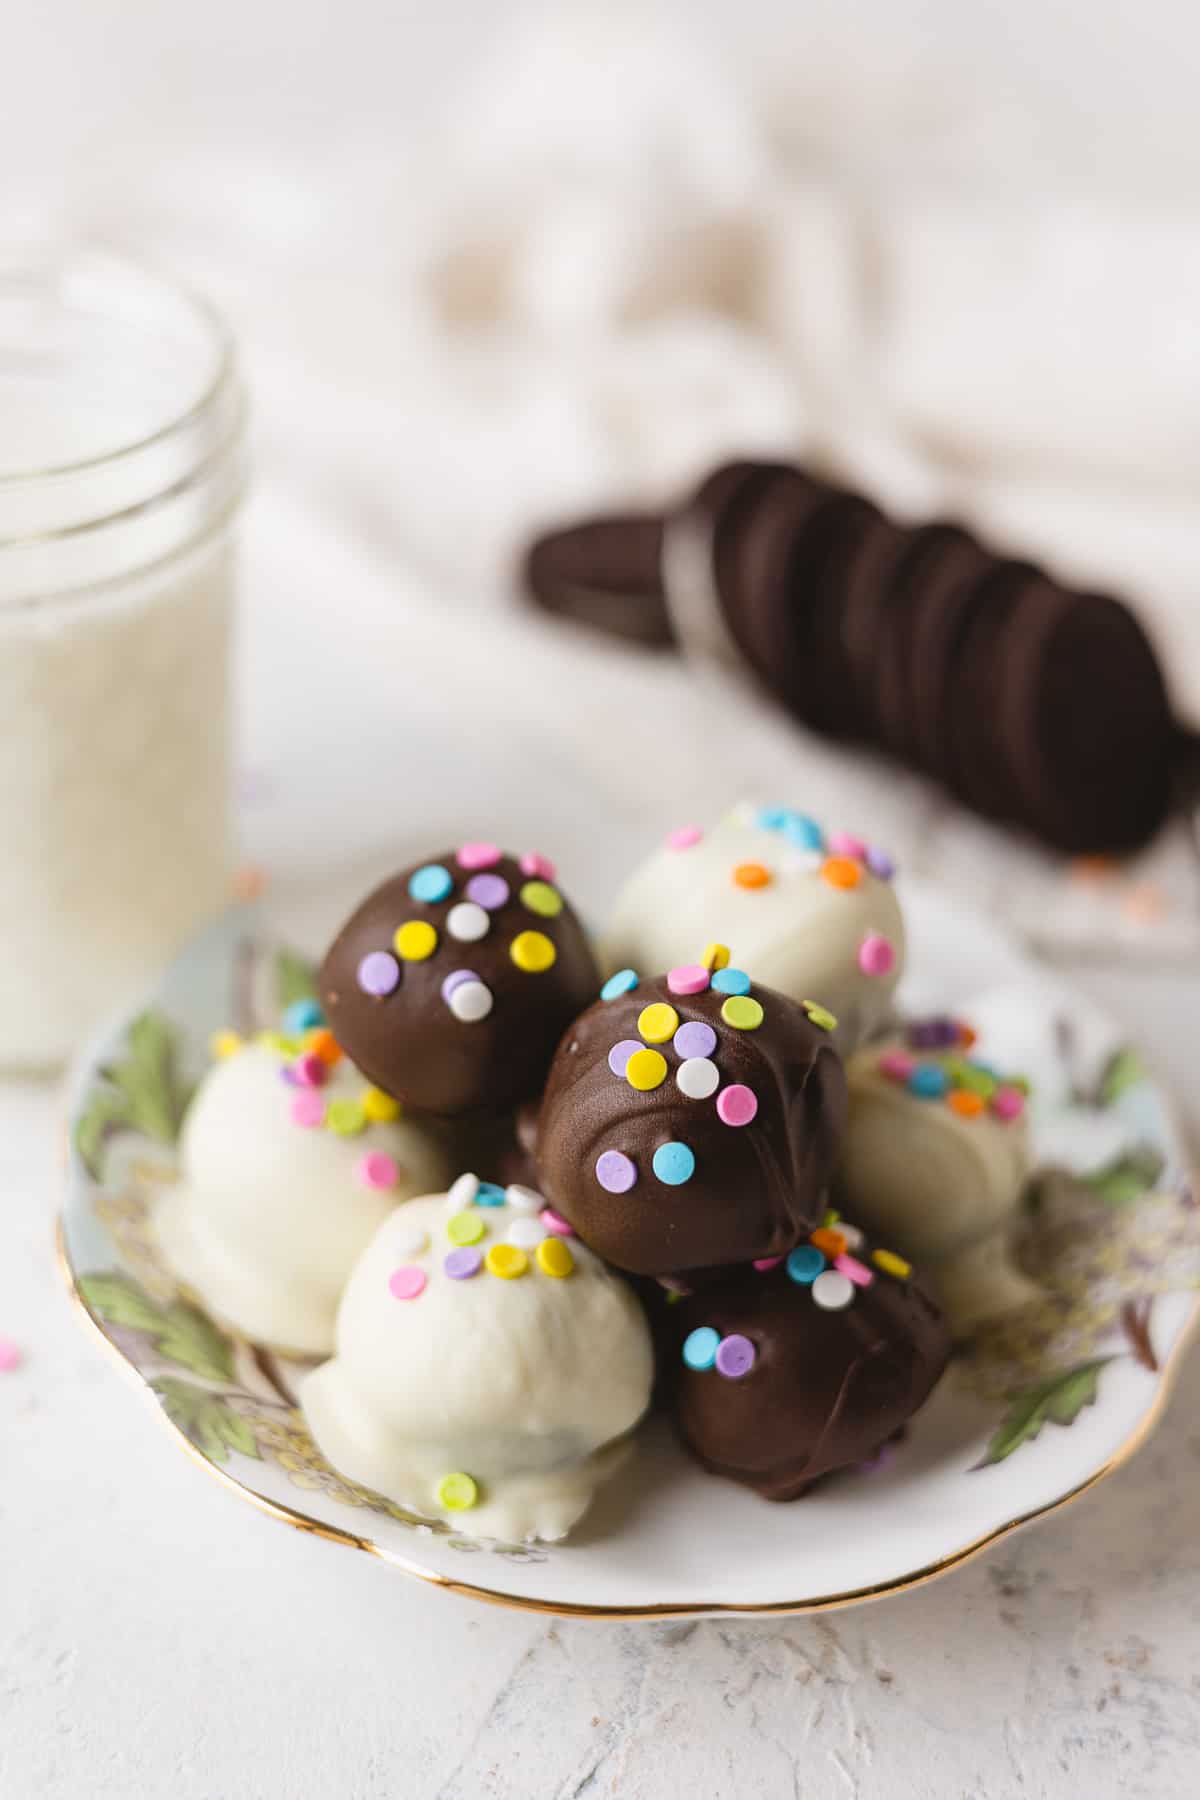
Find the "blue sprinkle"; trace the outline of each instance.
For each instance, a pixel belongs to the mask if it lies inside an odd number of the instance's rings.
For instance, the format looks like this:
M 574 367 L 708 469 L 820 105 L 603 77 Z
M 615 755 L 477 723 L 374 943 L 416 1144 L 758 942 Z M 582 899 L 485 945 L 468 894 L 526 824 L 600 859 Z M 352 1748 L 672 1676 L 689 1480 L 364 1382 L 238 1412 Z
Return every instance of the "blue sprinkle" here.
M 286 1008 L 283 1015 L 283 1030 L 288 1035 L 298 1035 L 310 1029 L 322 1026 L 325 1022 L 322 1008 L 315 999 L 309 998 L 295 1001 Z
M 786 1260 L 786 1271 L 791 1280 L 801 1285 L 811 1285 L 826 1266 L 826 1258 L 820 1249 L 813 1245 L 805 1244 L 797 1247 L 790 1252 Z
M 630 968 L 625 968 L 613 974 L 603 985 L 600 992 L 601 1000 L 612 1001 L 638 987 L 639 979 L 637 972 Z
M 810 817 L 797 812 L 790 812 L 783 825 L 784 834 L 793 845 L 805 850 L 821 850 L 824 845 L 824 837 L 820 825 Z
M 720 1341 L 719 1335 L 715 1329 L 709 1326 L 703 1326 L 693 1330 L 684 1341 L 682 1355 L 685 1365 L 696 1371 L 705 1371 L 714 1367 L 716 1354 Z
M 946 1092 L 949 1085 L 949 1079 L 945 1071 L 936 1064 L 925 1064 L 914 1069 L 908 1080 L 908 1088 L 916 1096 L 928 1099 L 941 1098 Z
M 689 1147 L 681 1142 L 673 1141 L 662 1145 L 655 1151 L 652 1160 L 653 1172 L 659 1181 L 670 1186 L 682 1185 L 692 1178 L 695 1168 L 695 1156 Z
M 473 1203 L 479 1207 L 499 1207 L 506 1204 L 506 1194 L 503 1188 L 494 1183 L 481 1181 Z
M 749 977 L 744 971 L 734 967 L 727 967 L 713 973 L 710 984 L 712 989 L 725 995 L 742 996 L 750 993 L 752 983 Z
M 408 880 L 408 892 L 411 898 L 419 902 L 436 903 L 443 901 L 452 893 L 454 885 L 452 874 L 442 865 L 430 864 L 417 869 Z
M 758 810 L 756 817 L 756 824 L 762 829 L 773 831 L 778 831 L 783 829 L 787 820 L 790 815 L 788 809 L 780 807 L 765 807 Z

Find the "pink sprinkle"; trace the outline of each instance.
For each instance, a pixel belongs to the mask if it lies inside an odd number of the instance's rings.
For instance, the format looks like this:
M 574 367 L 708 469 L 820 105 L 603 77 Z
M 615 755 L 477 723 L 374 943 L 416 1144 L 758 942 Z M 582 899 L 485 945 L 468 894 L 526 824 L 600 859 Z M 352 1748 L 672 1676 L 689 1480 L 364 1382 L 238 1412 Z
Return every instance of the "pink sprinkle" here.
M 315 1053 L 309 1052 L 301 1055 L 292 1066 L 297 1083 L 308 1088 L 315 1088 L 324 1085 L 328 1078 L 329 1070 L 324 1061 Z
M 0 1336 L 0 1373 L 10 1373 L 16 1370 L 22 1362 L 22 1354 L 16 1343 L 4 1336 Z
M 318 1093 L 309 1090 L 297 1094 L 292 1101 L 290 1111 L 292 1120 L 295 1124 L 309 1128 L 320 1127 L 324 1122 L 326 1110 L 325 1103 Z
M 885 976 L 891 973 L 895 966 L 896 957 L 894 948 L 890 940 L 881 935 L 872 933 L 865 936 L 859 948 L 858 963 L 860 970 L 868 976 Z
M 575 1235 L 573 1228 L 565 1218 L 552 1208 L 548 1207 L 542 1209 L 539 1215 L 540 1221 L 549 1233 L 562 1237 L 570 1237 Z
M 703 992 L 708 988 L 710 981 L 710 971 L 699 965 L 684 965 L 671 970 L 668 974 L 667 981 L 670 992 L 677 995 L 690 995 Z
M 552 860 L 536 852 L 522 854 L 519 863 L 520 871 L 528 877 L 551 882 L 555 881 L 557 874 L 556 865 Z
M 865 841 L 851 834 L 843 832 L 831 832 L 827 839 L 829 853 L 847 857 L 860 861 L 865 861 L 867 853 Z
M 890 1079 L 900 1083 L 906 1083 L 916 1067 L 914 1059 L 901 1050 L 889 1050 L 880 1056 L 878 1064 L 880 1072 Z
M 873 1272 L 856 1258 L 843 1252 L 834 1259 L 834 1267 L 856 1285 L 862 1287 L 870 1286 L 875 1280 Z
M 703 837 L 703 829 L 693 824 L 679 827 L 671 831 L 666 838 L 666 846 L 672 850 L 679 851 L 692 847 L 701 841 Z
M 395 1270 L 389 1278 L 389 1292 L 398 1300 L 411 1300 L 417 1298 L 425 1289 L 427 1280 L 425 1272 L 415 1265 L 405 1265 Z
M 757 1272 L 768 1272 L 781 1264 L 784 1260 L 784 1256 L 770 1256 L 754 1260 L 752 1266 Z
M 1002 1120 L 1011 1121 L 1021 1117 L 1025 1106 L 1025 1097 L 1020 1089 L 1012 1087 L 1000 1087 L 993 1093 L 990 1103 L 992 1112 Z
M 378 1151 L 372 1151 L 364 1154 L 357 1163 L 356 1170 L 359 1179 L 367 1186 L 374 1189 L 389 1189 L 396 1186 L 398 1178 L 398 1168 L 394 1159 L 388 1154 Z
M 457 861 L 462 868 L 473 870 L 487 869 L 495 865 L 501 859 L 501 851 L 496 845 L 486 842 L 468 842 L 457 851 Z
M 743 1084 L 732 1084 L 721 1091 L 716 1102 L 717 1112 L 722 1121 L 729 1126 L 740 1127 L 749 1124 L 757 1114 L 758 1106 L 757 1098 L 752 1090 Z

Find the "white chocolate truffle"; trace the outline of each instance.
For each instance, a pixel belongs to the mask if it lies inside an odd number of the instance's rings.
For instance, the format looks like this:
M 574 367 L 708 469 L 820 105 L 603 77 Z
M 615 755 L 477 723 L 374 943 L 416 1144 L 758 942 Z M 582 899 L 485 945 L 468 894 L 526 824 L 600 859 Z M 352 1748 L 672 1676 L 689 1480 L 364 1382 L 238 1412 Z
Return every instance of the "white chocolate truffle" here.
M 836 1185 L 848 1215 L 914 1260 L 937 1289 L 955 1337 L 961 1337 L 983 1320 L 1017 1308 L 1041 1294 L 1017 1269 L 1009 1245 L 1010 1230 L 1031 1170 L 1024 1094 L 982 1063 L 972 1061 L 962 1043 L 943 1041 L 964 1028 L 949 1019 L 914 1023 L 907 1032 L 863 1049 L 848 1062 L 849 1114 Z
M 326 1355 L 332 1350 L 337 1304 L 355 1260 L 398 1201 L 429 1190 L 447 1178 L 447 1158 L 437 1137 L 405 1116 L 372 1120 L 369 1113 L 392 1110 L 348 1061 L 310 1071 L 322 1085 L 291 1085 L 285 1075 L 296 1060 L 265 1042 L 254 1042 L 219 1061 L 202 1081 L 185 1120 L 181 1144 L 182 1180 L 165 1195 L 155 1216 L 156 1234 L 172 1269 L 218 1319 L 253 1339 L 301 1355 Z
M 625 1459 L 628 1435 L 648 1407 L 653 1376 L 652 1348 L 644 1317 L 632 1290 L 577 1240 L 551 1232 L 540 1213 L 503 1202 L 503 1191 L 484 1184 L 473 1201 L 456 1182 L 455 1197 L 433 1196 L 411 1201 L 381 1226 L 351 1274 L 338 1315 L 336 1356 L 304 1381 L 299 1398 L 314 1439 L 331 1464 L 345 1476 L 428 1518 L 444 1520 L 464 1534 L 515 1541 L 560 1539 L 586 1510 L 598 1485 Z
M 904 961 L 904 929 L 887 855 L 846 833 L 825 833 L 816 822 L 795 810 L 741 805 L 711 829 L 679 828 L 635 872 L 621 890 L 601 952 L 607 973 L 628 966 L 647 976 L 698 961 L 707 943 L 726 945 L 736 966 L 754 971 L 755 979 L 797 1001 L 814 1000 L 837 1017 L 836 1047 L 847 1055 L 886 1020 Z

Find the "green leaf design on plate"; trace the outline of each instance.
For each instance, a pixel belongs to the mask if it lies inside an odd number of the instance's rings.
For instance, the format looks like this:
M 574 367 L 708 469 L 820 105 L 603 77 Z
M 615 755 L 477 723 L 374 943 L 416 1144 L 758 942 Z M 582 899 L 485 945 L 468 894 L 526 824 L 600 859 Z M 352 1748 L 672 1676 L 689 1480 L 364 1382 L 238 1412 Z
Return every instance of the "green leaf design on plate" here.
M 88 1306 L 105 1323 L 147 1333 L 162 1359 L 210 1380 L 230 1380 L 233 1374 L 233 1352 L 231 1343 L 202 1312 L 179 1298 L 163 1306 L 150 1298 L 133 1278 L 117 1271 L 80 1276 L 78 1286 Z
M 228 1461 L 230 1452 L 235 1450 L 248 1457 L 260 1458 L 257 1442 L 248 1422 L 236 1413 L 225 1398 L 174 1377 L 161 1377 L 150 1384 L 173 1424 L 212 1462 L 222 1464 Z
M 1101 1107 L 1111 1107 L 1128 1089 L 1146 1081 L 1147 1073 L 1138 1051 L 1129 1045 L 1116 1050 L 1101 1073 L 1098 1085 L 1098 1102 Z
M 275 954 L 275 980 L 277 1004 L 281 1012 L 297 1001 L 318 998 L 318 992 L 315 968 L 292 950 L 281 947 Z
M 177 1073 L 174 1031 L 162 1015 L 149 1010 L 135 1017 L 128 1030 L 125 1055 L 103 1070 L 75 1124 L 75 1145 L 92 1179 L 102 1179 L 102 1150 L 111 1135 L 122 1130 L 137 1131 L 163 1144 L 175 1145 L 190 1094 Z
M 1047 1420 L 1063 1427 L 1071 1425 L 1084 1407 L 1096 1402 L 1099 1371 L 1114 1358 L 1105 1356 L 1079 1364 L 1009 1396 L 1009 1408 L 976 1469 L 1002 1462 L 1023 1444 L 1036 1438 Z
M 1165 1159 L 1157 1149 L 1149 1145 L 1139 1145 L 1117 1156 L 1109 1163 L 1079 1178 L 1085 1186 L 1106 1203 L 1115 1207 L 1128 1205 L 1153 1189 L 1164 1169 Z

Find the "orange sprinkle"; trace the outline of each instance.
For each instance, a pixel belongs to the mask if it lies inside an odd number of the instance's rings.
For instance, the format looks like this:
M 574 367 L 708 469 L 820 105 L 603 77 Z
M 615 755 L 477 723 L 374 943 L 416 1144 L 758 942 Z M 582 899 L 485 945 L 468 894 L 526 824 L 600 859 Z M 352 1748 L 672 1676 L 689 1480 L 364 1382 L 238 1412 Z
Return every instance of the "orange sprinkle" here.
M 954 1090 L 947 1097 L 947 1103 L 957 1114 L 965 1118 L 975 1118 L 983 1112 L 985 1103 L 982 1096 L 969 1090 Z
M 744 888 L 753 889 L 765 887 L 771 880 L 771 873 L 762 863 L 748 862 L 737 865 L 734 869 L 733 878 L 736 884 Z
M 1101 855 L 1075 857 L 1069 864 L 1069 872 L 1071 879 L 1080 882 L 1094 882 L 1110 880 L 1115 874 L 1117 866 L 1113 858 Z
M 831 1228 L 821 1227 L 811 1233 L 810 1242 L 830 1258 L 834 1258 L 845 1253 L 847 1249 L 847 1240 L 843 1234 Z
M 973 1027 L 961 1022 L 958 1025 L 958 1040 L 961 1047 L 968 1049 L 974 1046 L 977 1040 L 977 1033 Z
M 304 1043 L 307 1050 L 317 1055 L 323 1063 L 333 1068 L 342 1059 L 343 1051 L 330 1030 L 325 1027 L 315 1027 L 304 1034 Z
M 851 858 L 843 856 L 827 857 L 821 868 L 821 875 L 826 882 L 837 888 L 850 890 L 858 886 L 862 878 L 861 866 Z

